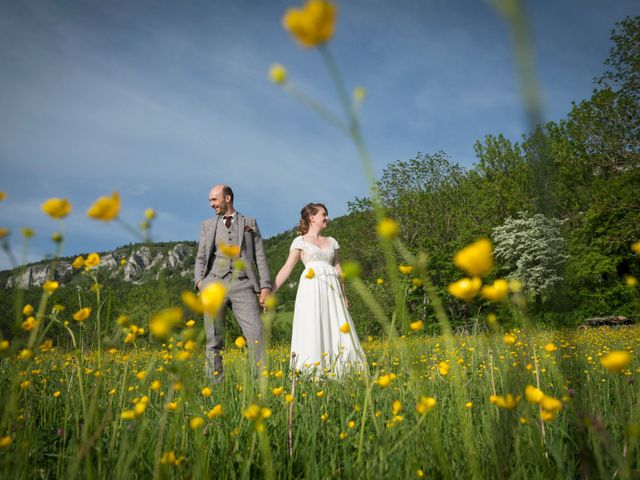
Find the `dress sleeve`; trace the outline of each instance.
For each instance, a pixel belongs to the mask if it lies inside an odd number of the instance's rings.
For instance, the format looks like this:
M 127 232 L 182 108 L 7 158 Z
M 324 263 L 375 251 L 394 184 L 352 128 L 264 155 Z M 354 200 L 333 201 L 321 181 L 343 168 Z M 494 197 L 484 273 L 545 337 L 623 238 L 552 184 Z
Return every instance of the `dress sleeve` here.
M 339 243 L 332 237 L 331 238 L 333 245 L 334 249 L 336 250 L 340 249 Z
M 302 250 L 303 248 L 303 241 L 301 236 L 297 236 L 293 241 L 290 247 L 290 251 L 295 249 Z

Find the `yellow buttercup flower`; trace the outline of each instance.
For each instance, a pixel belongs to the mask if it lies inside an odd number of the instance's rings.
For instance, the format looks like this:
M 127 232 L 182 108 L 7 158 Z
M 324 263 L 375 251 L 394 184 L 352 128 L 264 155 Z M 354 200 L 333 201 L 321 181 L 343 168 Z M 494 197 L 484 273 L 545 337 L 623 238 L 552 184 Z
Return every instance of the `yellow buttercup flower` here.
M 7 196 L 6 192 L 2 191 L 0 191 L 0 201 L 4 201 L 7 197 Z
M 188 320 L 185 325 L 189 328 L 193 328 L 194 327 L 196 322 L 195 321 L 191 319 L 192 320 Z
M 282 387 L 276 387 L 272 389 L 272 394 L 275 396 L 279 396 L 283 394 L 284 388 Z
M 9 447 L 12 443 L 12 437 L 8 435 L 0 437 L 0 448 L 5 449 Z
M 450 369 L 450 365 L 447 361 L 443 361 L 438 364 L 437 368 L 440 375 L 444 376 L 448 375 Z
M 271 416 L 272 410 L 266 407 L 261 407 L 255 404 L 251 404 L 248 408 L 243 411 L 243 416 L 248 420 L 252 421 L 257 431 L 264 431 L 263 421 Z
M 545 411 L 555 413 L 559 412 L 562 408 L 562 402 L 556 398 L 544 395 L 540 403 L 541 408 Z
M 547 343 L 544 347 L 544 350 L 549 353 L 551 353 L 557 350 L 557 346 L 554 344 L 550 342 L 551 343 Z
M 359 86 L 354 88 L 353 95 L 353 99 L 356 104 L 361 104 L 364 100 L 366 96 L 367 92 L 366 88 L 362 86 Z
M 491 285 L 486 285 L 482 288 L 481 293 L 483 297 L 489 300 L 494 301 L 499 301 L 505 298 L 509 291 L 509 285 L 507 281 L 503 279 L 498 279 Z
M 1 340 L 0 343 L 0 351 L 4 351 L 8 349 L 10 346 L 10 342 L 7 340 Z
M 240 246 L 236 245 L 230 245 L 223 243 L 222 243 L 217 247 L 221 254 L 226 257 L 231 258 L 237 257 L 240 253 Z
M 339 329 L 344 334 L 348 334 L 351 330 L 351 328 L 349 324 L 347 323 L 345 323 L 341 325 Z
M 69 201 L 65 198 L 51 198 L 46 201 L 41 205 L 41 209 L 52 218 L 57 220 L 66 217 L 72 211 L 72 207 Z
M 242 348 L 246 346 L 246 341 L 243 336 L 238 336 L 234 342 L 237 348 Z
M 81 256 L 77 256 L 71 264 L 74 269 L 79 269 L 83 267 L 84 265 L 84 258 Z
M 200 298 L 202 303 L 203 309 L 208 315 L 215 316 L 218 312 L 226 300 L 227 289 L 221 282 L 212 282 L 201 292 Z
M 121 419 L 126 420 L 132 420 L 136 418 L 136 412 L 133 410 L 126 410 L 121 413 Z
M 436 399 L 432 397 L 421 396 L 418 402 L 415 407 L 416 410 L 419 414 L 423 415 L 427 413 L 435 407 L 436 403 Z
M 31 304 L 27 304 L 23 307 L 22 314 L 27 316 L 29 315 L 32 315 L 34 311 L 33 307 Z
M 93 253 L 89 254 L 84 262 L 85 266 L 89 268 L 91 268 L 95 267 L 100 264 L 101 258 L 100 260 L 100 256 L 96 253 Z
M 0 227 L 0 239 L 3 239 L 9 235 L 10 231 L 9 229 L 2 227 Z
M 213 419 L 218 417 L 222 415 L 223 413 L 223 409 L 221 404 L 218 404 L 215 406 L 210 410 L 206 414 L 209 419 Z
M 31 331 L 37 324 L 35 317 L 31 316 L 30 316 L 21 324 L 21 328 L 26 331 Z
M 136 417 L 139 417 L 143 415 L 147 408 L 147 403 L 146 403 L 139 402 L 135 404 L 134 409 L 134 413 Z
M 190 419 L 189 425 L 192 430 L 196 430 L 201 428 L 204 424 L 204 419 L 201 417 L 197 416 Z
M 35 231 L 31 228 L 27 227 L 23 227 L 22 229 L 21 227 L 21 232 L 24 238 L 27 239 L 31 238 L 35 235 Z
M 519 396 L 515 396 L 510 393 L 504 396 L 490 395 L 490 402 L 500 408 L 508 410 L 511 410 L 515 408 L 519 402 L 521 397 Z
M 448 289 L 449 293 L 454 296 L 463 300 L 469 301 L 479 292 L 482 285 L 482 280 L 478 277 L 474 277 L 470 279 L 468 278 L 463 278 L 453 283 L 449 284 Z
M 204 387 L 201 391 L 202 396 L 206 398 L 210 397 L 212 394 L 212 389 L 208 387 Z
M 512 334 L 508 333 L 503 336 L 503 342 L 507 345 L 513 345 L 516 341 L 516 336 Z
M 638 280 L 636 277 L 632 276 L 626 276 L 625 279 L 625 284 L 629 287 L 633 287 L 631 288 L 638 286 Z
M 204 313 L 204 309 L 201 298 L 195 295 L 193 292 L 187 290 L 183 291 L 181 295 L 183 303 L 191 310 L 195 312 L 200 314 Z
M 26 360 L 30 359 L 33 355 L 33 352 L 29 349 L 22 349 L 19 353 L 17 357 L 20 360 Z
M 631 361 L 631 354 L 627 351 L 613 351 L 599 359 L 602 366 L 611 372 L 617 373 L 621 373 L 627 368 Z
M 291 8 L 286 12 L 282 20 L 284 29 L 290 32 L 297 42 L 304 47 L 315 47 L 328 41 L 333 35 L 335 27 L 336 7 L 331 3 L 325 0 L 308 0 L 305 6 L 301 9 Z
M 412 272 L 414 268 L 413 266 L 405 265 L 400 265 L 398 268 L 401 274 L 402 273 L 404 275 L 408 275 Z
M 315 275 L 313 268 L 309 267 L 311 268 L 308 268 L 306 275 L 305 273 L 305 278 L 309 279 L 313 279 Z
M 149 221 L 153 220 L 156 216 L 156 213 L 154 209 L 150 208 L 149 208 L 145 210 L 144 214 L 146 219 Z
M 73 314 L 73 319 L 77 321 L 82 322 L 86 320 L 89 316 L 91 313 L 91 308 L 87 307 L 84 307 L 79 310 Z
M 424 327 L 424 323 L 422 320 L 418 320 L 410 323 L 409 326 L 412 331 L 418 331 L 423 329 Z
M 51 395 L 55 398 L 59 398 L 61 396 L 61 392 L 60 391 L 56 391 Z
M 377 383 L 381 388 L 385 388 L 389 386 L 393 379 L 394 380 L 396 376 L 393 374 L 386 374 L 381 376 L 377 379 L 375 383 Z
M 52 241 L 55 243 L 60 243 L 62 242 L 64 237 L 63 237 L 62 233 L 58 232 L 54 232 L 51 237 Z
M 150 389 L 153 391 L 155 391 L 161 388 L 161 382 L 158 380 L 154 380 L 150 385 Z
M 103 196 L 98 198 L 87 211 L 87 216 L 93 219 L 107 222 L 116 218 L 119 214 L 121 206 L 120 205 L 120 198 L 118 192 L 113 192 L 111 196 Z
M 385 218 L 378 223 L 377 228 L 377 232 L 380 237 L 386 240 L 393 240 L 399 235 L 400 231 L 400 227 L 398 223 L 394 220 L 390 218 Z
M 287 82 L 287 71 L 285 67 L 279 63 L 275 63 L 270 66 L 269 72 L 268 76 L 270 81 L 276 84 L 283 84 Z
M 398 400 L 394 400 L 394 401 L 392 405 L 392 411 L 394 415 L 398 415 L 398 414 L 402 409 L 402 403 Z
M 539 404 L 543 399 L 545 395 L 541 390 L 531 385 L 527 385 L 525 389 L 525 398 L 531 403 L 535 404 Z
M 181 323 L 183 319 L 183 312 L 181 308 L 177 307 L 173 307 L 160 311 L 151 318 L 149 322 L 149 330 L 151 334 L 160 339 L 164 339 L 168 337 L 174 327 Z
M 42 286 L 42 287 L 46 292 L 51 293 L 53 292 L 59 288 L 59 283 L 56 281 L 47 280 Z
M 384 279 L 380 278 L 377 278 L 376 283 L 378 285 L 383 285 L 384 283 Z
M 492 245 L 489 239 L 484 238 L 479 240 L 459 251 L 454 258 L 454 264 L 471 276 L 475 277 L 484 275 L 490 271 L 493 265 Z
M 636 241 L 638 242 L 634 242 L 631 246 L 631 250 L 637 254 L 640 255 L 640 241 Z

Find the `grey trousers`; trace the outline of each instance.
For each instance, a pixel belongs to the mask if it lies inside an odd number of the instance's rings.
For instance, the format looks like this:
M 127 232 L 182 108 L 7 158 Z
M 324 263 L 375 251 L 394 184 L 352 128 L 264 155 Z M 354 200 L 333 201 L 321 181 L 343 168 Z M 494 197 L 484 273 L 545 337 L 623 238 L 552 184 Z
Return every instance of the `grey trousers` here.
M 231 274 L 221 279 L 211 273 L 200 283 L 200 290 L 204 290 L 207 285 L 216 281 L 221 282 L 228 288 L 227 295 L 227 301 L 217 316 L 204 315 L 204 322 L 206 338 L 205 349 L 206 363 L 205 367 L 207 378 L 214 383 L 220 382 L 223 376 L 222 353 L 224 346 L 224 320 L 227 308 L 231 307 L 234 316 L 240 327 L 246 340 L 249 354 L 249 359 L 253 372 L 257 371 L 256 364 L 264 360 L 264 348 L 262 344 L 262 325 L 258 301 L 250 281 L 246 278 L 233 280 L 230 285 Z

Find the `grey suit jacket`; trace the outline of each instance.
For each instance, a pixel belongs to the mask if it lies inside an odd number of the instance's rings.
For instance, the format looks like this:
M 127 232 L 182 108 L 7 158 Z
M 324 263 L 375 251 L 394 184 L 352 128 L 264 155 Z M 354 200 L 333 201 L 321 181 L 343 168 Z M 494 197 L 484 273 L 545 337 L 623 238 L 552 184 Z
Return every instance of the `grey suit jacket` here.
M 236 212 L 236 217 L 235 221 L 239 222 L 240 240 L 240 258 L 246 263 L 246 274 L 256 293 L 262 288 L 271 288 L 270 274 L 264 251 L 261 235 L 255 219 Z M 202 222 L 195 264 L 194 279 L 194 286 L 208 275 L 216 254 L 215 239 L 217 224 L 221 217 L 217 216 Z M 258 274 L 256 276 L 256 266 Z

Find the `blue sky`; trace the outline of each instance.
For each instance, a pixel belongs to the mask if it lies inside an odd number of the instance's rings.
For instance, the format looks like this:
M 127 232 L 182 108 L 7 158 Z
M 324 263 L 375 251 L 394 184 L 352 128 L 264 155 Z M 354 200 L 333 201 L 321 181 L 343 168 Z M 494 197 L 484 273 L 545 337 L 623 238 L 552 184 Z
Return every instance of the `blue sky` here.
M 344 135 L 268 81 L 265 74 L 273 61 L 287 66 L 292 83 L 333 110 L 340 112 L 333 86 L 317 51 L 300 49 L 280 26 L 283 11 L 297 3 L 265 0 L 179 1 L 0 0 L 0 189 L 9 195 L 0 205 L 0 226 L 11 228 L 13 249 L 21 252 L 20 226 L 29 226 L 37 232 L 30 245 L 29 260 L 36 260 L 53 251 L 50 235 L 61 227 L 40 212 L 40 204 L 49 197 L 68 197 L 75 210 L 64 222 L 66 255 L 110 249 L 137 240 L 118 225 L 90 221 L 84 213 L 96 197 L 118 191 L 122 196 L 123 218 L 136 225 L 150 206 L 158 212 L 152 236 L 157 241 L 196 240 L 200 221 L 212 214 L 206 199 L 210 186 L 224 181 L 235 189 L 237 210 L 257 218 L 264 236 L 272 236 L 296 225 L 300 208 L 309 201 L 325 201 L 332 217 L 346 213 L 348 200 L 367 194 L 367 185 L 354 147 Z M 391 162 L 442 150 L 464 167 L 474 164 L 473 144 L 487 134 L 502 134 L 516 142 L 527 129 L 514 72 L 514 63 L 507 27 L 486 1 L 417 0 L 413 1 L 354 0 L 340 3 L 336 35 L 329 45 L 350 88 L 361 85 L 369 92 L 361 112 L 363 131 L 378 174 Z M 537 69 L 542 90 L 545 121 L 564 118 L 573 102 L 589 97 L 611 45 L 608 37 L 616 21 L 639 12 L 637 1 L 546 1 L 526 2 L 535 41 Z M 7 258 L 0 256 L 0 270 L 9 266 Z

